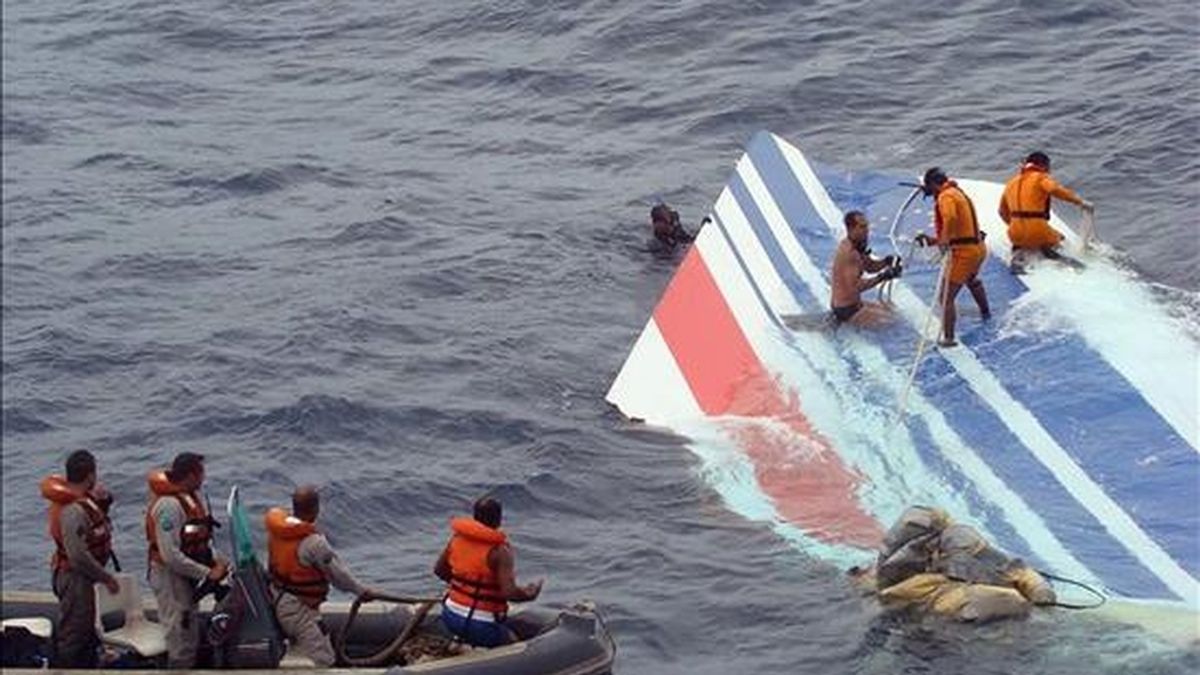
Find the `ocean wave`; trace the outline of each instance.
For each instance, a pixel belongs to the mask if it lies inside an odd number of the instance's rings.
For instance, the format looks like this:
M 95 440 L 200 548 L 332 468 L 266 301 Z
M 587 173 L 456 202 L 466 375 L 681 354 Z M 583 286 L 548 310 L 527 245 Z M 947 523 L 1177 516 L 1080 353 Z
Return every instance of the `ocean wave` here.
M 44 432 L 53 429 L 53 425 L 40 419 L 32 414 L 25 412 L 18 407 L 5 406 L 2 411 L 2 422 L 0 422 L 4 434 L 20 434 Z
M 350 224 L 334 235 L 326 240 L 330 243 L 336 245 L 345 245 L 384 241 L 407 241 L 412 239 L 414 235 L 413 227 L 401 219 L 393 216 L 386 216 L 378 219 Z
M 585 2 L 355 3 L 224 2 L 202 7 L 166 0 L 15 3 L 5 4 L 3 259 L 4 587 L 44 587 L 48 540 L 36 482 L 77 446 L 97 451 L 103 477 L 121 494 L 116 516 L 123 562 L 141 574 L 145 471 L 184 449 L 207 454 L 213 505 L 237 482 L 257 518 L 303 481 L 322 486 L 322 521 L 352 568 L 370 581 L 434 588 L 429 568 L 447 537 L 447 521 L 489 490 L 503 499 L 523 579 L 546 575 L 545 604 L 596 598 L 622 643 L 618 672 L 989 671 L 1094 672 L 1118 664 L 1180 671 L 1179 662 L 1103 644 L 1111 625 L 1041 620 L 972 633 L 970 664 L 958 642 L 872 623 L 874 611 L 833 568 L 730 509 L 682 438 L 630 426 L 603 402 L 604 392 L 682 256 L 647 253 L 647 208 L 663 197 L 694 224 L 716 196 L 744 142 L 765 125 L 831 166 L 915 174 L 934 162 L 966 175 L 1001 180 L 1034 145 L 1051 153 L 1060 179 L 1097 203 L 1098 232 L 1194 328 L 1200 171 L 1195 48 L 1200 11 L 1192 0 L 1143 5 L 1111 0 L 1070 7 L 978 0 L 908 9 L 838 3 L 589 3 Z M 1011 644 L 1032 645 L 1015 662 Z
M 188 359 L 190 350 L 180 345 L 155 342 L 137 342 L 93 336 L 83 332 L 47 325 L 42 325 L 32 330 L 5 338 L 5 371 L 6 383 L 12 382 L 12 378 L 22 378 L 41 376 L 48 378 L 52 375 L 79 378 L 97 377 L 115 372 L 126 372 L 130 369 L 178 362 Z
M 338 188 L 351 187 L 355 185 L 354 181 L 328 168 L 301 163 L 293 163 L 274 168 L 268 168 L 244 172 L 227 178 L 191 175 L 171 180 L 170 184 L 176 187 L 193 190 L 192 200 L 195 204 L 225 197 L 251 197 L 294 188 L 312 183 Z
M 91 280 L 136 279 L 175 283 L 187 283 L 239 273 L 254 271 L 258 266 L 248 258 L 228 258 L 209 256 L 175 256 L 143 253 L 139 254 L 123 254 L 107 258 L 88 267 L 80 273 L 81 278 Z
M 116 169 L 126 171 L 142 171 L 155 172 L 167 170 L 165 166 L 146 157 L 138 154 L 115 152 L 101 152 L 88 157 L 74 165 L 74 169 L 102 168 L 107 169 Z
M 31 145 L 39 145 L 47 142 L 52 136 L 50 129 L 46 126 L 16 117 L 6 113 L 0 120 L 0 134 L 5 142 L 16 142 Z

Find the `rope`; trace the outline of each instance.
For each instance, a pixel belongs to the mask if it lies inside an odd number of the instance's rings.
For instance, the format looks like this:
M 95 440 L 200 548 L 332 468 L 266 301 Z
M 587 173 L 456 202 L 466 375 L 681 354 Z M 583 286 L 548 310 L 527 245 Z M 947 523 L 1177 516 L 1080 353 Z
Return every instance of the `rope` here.
M 439 603 L 443 599 L 440 597 L 428 597 L 400 596 L 375 593 L 372 599 L 400 604 L 412 604 Z
M 341 663 L 356 667 L 375 667 L 391 663 L 401 648 L 414 634 L 432 608 L 439 603 L 441 599 L 421 599 L 396 596 L 376 595 L 376 599 L 407 604 L 420 603 L 413 617 L 394 640 L 377 653 L 362 657 L 352 657 L 346 654 L 347 637 L 364 601 L 363 595 L 356 598 L 351 607 L 349 615 L 338 636 L 337 644 L 337 654 Z
M 1055 575 L 1038 569 L 1037 572 L 1047 579 L 1064 583 L 1078 587 L 1088 592 L 1097 598 L 1099 601 L 1092 604 L 1082 604 L 1058 602 L 1050 603 L 1050 606 L 1073 610 L 1083 610 L 1099 608 L 1106 603 L 1107 597 L 1103 594 L 1092 587 L 1079 581 L 1072 579 Z
M 917 349 L 907 382 L 898 400 L 896 421 L 903 419 L 909 394 L 914 383 L 917 372 L 926 350 L 926 346 L 929 340 L 928 335 L 937 305 L 937 301 L 939 294 L 944 303 L 948 289 L 948 283 L 943 287 L 950 260 L 950 255 L 944 255 L 935 287 L 935 294 L 930 303 L 930 308 L 920 334 L 917 345 Z
M 901 217 L 908 207 L 917 197 L 923 193 L 923 189 L 919 186 L 913 186 L 908 183 L 901 183 L 902 186 L 912 186 L 914 188 L 906 200 L 897 211 L 889 229 L 889 240 L 891 241 L 893 249 L 898 252 L 900 248 L 898 241 L 897 231 Z M 910 245 L 910 254 L 913 251 Z
M 1094 238 L 1094 213 L 1084 210 L 1081 226 L 1081 252 L 1088 250 L 1091 245 Z
M 900 239 L 897 234 L 898 226 L 903 215 L 909 206 L 919 195 L 923 194 L 923 189 L 919 185 L 903 182 L 901 186 L 914 188 L 895 214 L 889 228 L 888 238 L 898 259 L 896 263 L 901 264 L 910 259 L 916 242 L 910 239 L 908 251 L 904 256 L 900 255 Z M 878 298 L 881 303 L 891 304 L 894 278 L 886 281 L 878 286 Z M 882 194 L 885 190 L 875 194 Z

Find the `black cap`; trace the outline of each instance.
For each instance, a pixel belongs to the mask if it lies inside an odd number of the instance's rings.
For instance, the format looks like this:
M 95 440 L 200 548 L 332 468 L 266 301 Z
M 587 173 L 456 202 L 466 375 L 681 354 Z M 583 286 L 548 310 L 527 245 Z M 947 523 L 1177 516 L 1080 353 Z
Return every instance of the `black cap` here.
M 176 455 L 168 474 L 168 479 L 172 482 L 179 482 L 191 475 L 198 470 L 202 468 L 205 457 L 197 453 L 183 452 Z
M 925 172 L 922 182 L 925 193 L 929 195 L 933 194 L 937 188 L 947 181 L 947 175 L 940 167 L 931 167 Z
M 65 464 L 67 480 L 72 483 L 81 483 L 96 472 L 96 462 L 94 457 L 89 451 L 80 449 L 71 453 Z
M 500 501 L 491 497 L 485 496 L 478 499 L 473 506 L 473 515 L 474 519 L 491 528 L 499 528 L 501 524 L 502 514 L 502 507 Z
M 1043 152 L 1039 151 L 1035 151 L 1026 156 L 1025 161 L 1027 163 L 1034 164 L 1048 170 L 1050 167 L 1050 158 Z

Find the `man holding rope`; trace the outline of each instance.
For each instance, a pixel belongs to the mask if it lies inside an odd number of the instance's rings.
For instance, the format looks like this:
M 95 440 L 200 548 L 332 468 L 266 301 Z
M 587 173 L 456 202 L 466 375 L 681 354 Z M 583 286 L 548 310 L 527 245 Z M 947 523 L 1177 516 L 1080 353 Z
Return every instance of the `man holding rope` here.
M 923 180 L 923 188 L 926 194 L 935 197 L 934 221 L 935 237 L 930 237 L 924 233 L 918 233 L 914 240 L 921 246 L 935 244 L 946 251 L 939 291 L 939 296 L 943 309 L 942 323 L 943 333 L 938 345 L 944 347 L 954 347 L 958 344 L 955 338 L 956 298 L 963 285 L 967 287 L 979 308 L 981 317 L 985 321 L 991 317 L 986 291 L 977 274 L 988 253 L 973 204 L 964 191 L 939 168 L 933 167 L 926 171 Z
M 377 597 L 379 593 L 362 585 L 342 563 L 324 535 L 317 530 L 315 522 L 319 513 L 319 497 L 316 487 L 306 484 L 293 492 L 293 515 L 280 508 L 270 508 L 265 519 L 268 536 L 269 570 L 275 597 L 274 610 L 277 621 L 293 647 L 310 658 L 318 667 L 327 668 L 335 664 L 336 658 L 330 640 L 321 623 L 320 606 L 327 596 L 330 585 L 368 601 Z
M 861 300 L 861 293 L 899 276 L 902 269 L 897 257 L 891 254 L 882 259 L 873 258 L 868 247 L 869 224 L 865 215 L 859 211 L 850 211 L 843 216 L 847 235 L 838 245 L 831 268 L 831 309 L 834 322 L 838 325 L 846 323 L 861 327 L 875 327 L 891 319 L 891 311 L 881 303 Z M 875 274 L 871 278 L 865 274 Z

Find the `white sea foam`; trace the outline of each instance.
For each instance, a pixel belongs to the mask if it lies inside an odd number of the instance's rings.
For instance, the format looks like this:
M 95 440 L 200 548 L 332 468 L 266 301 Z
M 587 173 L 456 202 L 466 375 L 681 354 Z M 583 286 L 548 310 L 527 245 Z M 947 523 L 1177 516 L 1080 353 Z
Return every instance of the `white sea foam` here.
M 1077 334 L 1140 391 L 1149 404 L 1195 449 L 1200 449 L 1200 346 L 1196 328 L 1185 315 L 1173 314 L 1151 287 L 1105 254 L 1102 246 L 1080 256 L 1088 266 L 1083 272 L 1043 261 L 1033 266 L 1023 279 L 1029 291 L 1013 303 L 1017 324 L 1005 328 L 1031 330 L 1067 330 Z M 1005 226 L 992 209 L 978 208 L 982 226 L 988 233 L 989 250 L 1005 259 L 1010 251 Z M 997 204 L 1004 186 L 986 181 L 963 180 L 959 182 L 978 204 Z M 1053 223 L 1074 242 L 1075 235 L 1056 214 Z

